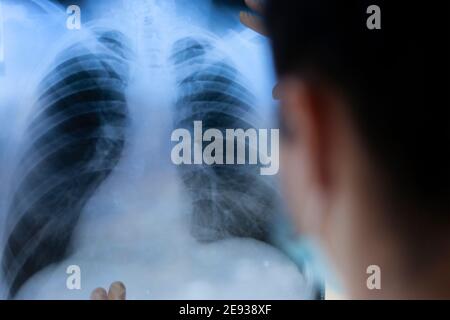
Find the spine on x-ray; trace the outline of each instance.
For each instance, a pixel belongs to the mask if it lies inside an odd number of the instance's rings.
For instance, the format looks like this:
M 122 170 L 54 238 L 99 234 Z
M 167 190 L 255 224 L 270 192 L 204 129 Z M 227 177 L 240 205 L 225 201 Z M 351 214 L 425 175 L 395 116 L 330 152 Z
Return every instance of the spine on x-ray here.
M 137 50 L 143 58 L 142 67 L 149 69 L 154 69 L 159 68 L 165 64 L 166 60 L 163 52 L 164 42 L 167 37 L 166 21 L 164 17 L 171 13 L 175 10 L 175 6 L 172 0 L 166 0 L 159 2 L 156 6 L 154 0 L 135 0 L 129 4 L 134 13 L 133 15 L 137 21 Z

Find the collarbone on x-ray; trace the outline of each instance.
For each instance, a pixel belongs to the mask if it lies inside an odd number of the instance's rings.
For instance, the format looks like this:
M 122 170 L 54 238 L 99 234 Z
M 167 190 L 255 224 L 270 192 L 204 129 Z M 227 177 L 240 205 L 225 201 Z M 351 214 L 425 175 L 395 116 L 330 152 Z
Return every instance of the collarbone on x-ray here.
M 193 165 L 177 166 L 170 162 L 170 133 L 177 128 L 192 130 L 194 121 L 202 121 L 205 129 L 267 128 L 272 125 L 275 103 L 269 98 L 273 79 L 270 70 L 264 66 L 269 60 L 266 40 L 238 25 L 227 7 L 217 6 L 218 1 L 145 0 L 141 1 L 80 1 L 81 29 L 71 29 L 66 26 L 67 13 L 65 3 L 43 0 L 39 1 L 4 1 L 2 5 L 4 33 L 15 32 L 15 41 L 5 36 L 4 74 L 0 76 L 0 85 L 8 89 L 0 94 L 2 132 L 0 136 L 0 152 L 5 164 L 0 173 L 3 182 L 0 209 L 1 295 L 6 298 L 29 298 L 86 299 L 91 290 L 115 280 L 126 282 L 129 298 L 141 299 L 242 298 L 308 298 L 312 292 L 307 277 L 270 241 L 270 223 L 281 210 L 275 177 L 259 175 L 260 165 Z M 72 290 L 66 286 L 67 268 L 72 265 L 80 266 L 82 287 Z

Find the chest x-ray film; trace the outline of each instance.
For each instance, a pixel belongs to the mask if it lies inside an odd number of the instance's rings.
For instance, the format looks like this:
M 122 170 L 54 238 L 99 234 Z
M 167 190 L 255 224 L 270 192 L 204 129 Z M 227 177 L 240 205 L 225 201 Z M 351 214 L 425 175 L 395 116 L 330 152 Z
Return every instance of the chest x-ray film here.
M 277 179 L 276 101 L 272 100 L 271 91 L 275 83 L 268 40 L 239 23 L 238 13 L 244 1 L 210 0 L 88 0 L 82 1 L 0 0 L 0 297 L 4 299 L 88 299 L 92 290 L 119 280 L 127 285 L 127 299 L 312 299 L 321 295 L 306 268 L 298 265 L 277 244 L 273 236 L 273 226 L 283 210 Z

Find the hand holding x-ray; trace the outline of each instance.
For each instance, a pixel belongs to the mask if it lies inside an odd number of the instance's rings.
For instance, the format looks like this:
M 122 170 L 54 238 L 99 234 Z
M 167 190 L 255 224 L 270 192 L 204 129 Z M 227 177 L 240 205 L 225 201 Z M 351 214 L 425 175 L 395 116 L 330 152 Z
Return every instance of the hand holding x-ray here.
M 242 10 L 240 14 L 240 19 L 243 24 L 255 31 L 263 35 L 268 35 L 263 25 L 263 20 L 262 22 L 261 16 L 264 11 L 264 0 L 245 0 L 245 2 L 249 8 L 256 13 L 249 13 Z

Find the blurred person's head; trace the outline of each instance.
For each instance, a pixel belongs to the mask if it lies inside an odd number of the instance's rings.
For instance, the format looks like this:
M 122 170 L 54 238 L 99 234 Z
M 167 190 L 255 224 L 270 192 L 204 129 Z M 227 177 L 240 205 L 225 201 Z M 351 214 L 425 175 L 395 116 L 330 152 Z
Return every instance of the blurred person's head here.
M 450 240 L 448 236 L 450 231 L 450 115 L 448 77 L 448 24 L 445 37 L 440 37 L 443 30 L 426 19 L 431 7 L 434 15 L 441 11 L 448 15 L 448 5 L 441 1 L 416 6 L 413 2 L 401 1 L 271 0 L 267 5 L 267 26 L 272 42 L 275 62 L 280 81 L 279 89 L 282 136 L 281 170 L 285 194 L 298 230 L 318 241 L 343 281 L 349 294 L 355 297 L 413 297 L 450 296 Z M 370 264 L 381 267 L 382 290 L 369 291 L 366 285 L 367 268 Z M 372 15 L 366 11 L 371 4 L 381 8 L 381 29 L 368 29 L 366 20 Z M 444 45 L 446 52 L 436 50 L 436 44 Z

